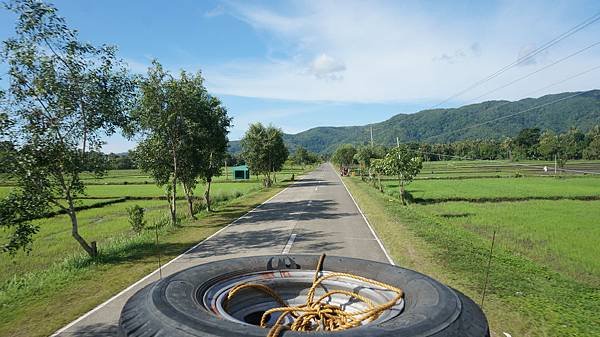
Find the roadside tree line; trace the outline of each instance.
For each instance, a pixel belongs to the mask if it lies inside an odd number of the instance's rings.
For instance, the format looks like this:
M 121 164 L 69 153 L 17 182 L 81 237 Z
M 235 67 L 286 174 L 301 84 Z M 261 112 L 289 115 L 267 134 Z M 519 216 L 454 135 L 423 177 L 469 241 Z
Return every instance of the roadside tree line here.
M 391 176 L 396 178 L 398 183 L 400 203 L 407 204 L 405 186 L 410 183 L 422 168 L 422 159 L 421 154 L 405 144 L 399 144 L 395 147 L 389 149 L 382 146 L 363 145 L 356 148 L 350 144 L 343 144 L 336 149 L 331 158 L 332 162 L 340 166 L 340 168 L 346 168 L 357 163 L 359 166 L 359 172 L 362 179 L 369 181 L 383 193 L 383 187 L 381 180 L 381 176 Z

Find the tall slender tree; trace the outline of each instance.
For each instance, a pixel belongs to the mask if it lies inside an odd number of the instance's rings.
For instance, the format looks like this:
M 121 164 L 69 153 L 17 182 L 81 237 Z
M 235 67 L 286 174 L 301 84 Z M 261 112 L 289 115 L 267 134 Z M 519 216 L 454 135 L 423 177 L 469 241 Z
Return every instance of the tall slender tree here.
M 104 45 L 100 47 L 78 41 L 77 31 L 69 29 L 64 19 L 58 16 L 56 8 L 41 1 L 29 0 L 14 0 L 3 5 L 17 15 L 14 37 L 3 42 L 2 57 L 8 66 L 9 86 L 3 106 L 6 121 L 2 124 L 4 141 L 11 143 L 9 156 L 10 172 L 18 185 L 9 196 L 0 203 L 0 224 L 13 229 L 9 242 L 3 247 L 5 251 L 13 252 L 28 245 L 38 228 L 30 222 L 34 218 L 42 215 L 52 206 L 60 209 L 69 215 L 72 236 L 90 256 L 98 255 L 94 242 L 89 242 L 80 235 L 76 208 L 78 196 L 84 193 L 85 187 L 80 178 L 81 173 L 86 170 L 98 175 L 105 173 L 106 163 L 98 156 L 92 156 L 89 152 L 101 150 L 103 136 L 109 135 L 126 126 L 134 87 L 124 63 L 116 57 L 116 47 Z
M 199 177 L 205 182 L 206 186 L 204 196 L 207 211 L 211 211 L 211 185 L 213 177 L 221 174 L 221 169 L 227 153 L 228 143 L 227 135 L 232 119 L 228 117 L 226 108 L 222 104 L 216 97 L 208 97 L 206 104 L 205 115 L 205 119 L 204 140 L 202 149 L 203 155 L 203 161 L 199 173 Z

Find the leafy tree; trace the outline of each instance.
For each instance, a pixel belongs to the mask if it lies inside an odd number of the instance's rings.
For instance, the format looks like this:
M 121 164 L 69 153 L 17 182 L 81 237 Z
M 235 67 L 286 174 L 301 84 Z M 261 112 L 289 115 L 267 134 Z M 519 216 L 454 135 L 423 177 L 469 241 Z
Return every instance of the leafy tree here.
M 124 64 L 116 56 L 116 48 L 104 45 L 99 47 L 78 41 L 77 32 L 68 28 L 64 19 L 58 16 L 56 7 L 36 0 L 15 0 L 5 4 L 6 8 L 17 15 L 15 36 L 3 42 L 2 57 L 8 66 L 9 86 L 4 106 L 6 113 L 2 127 L 4 141 L 10 142 L 9 162 L 11 175 L 18 186 L 0 204 L 0 225 L 12 229 L 8 242 L 2 249 L 14 254 L 18 249 L 27 249 L 37 229 L 31 220 L 44 214 L 52 205 L 64 211 L 69 216 L 72 236 L 91 257 L 97 255 L 96 243 L 87 241 L 79 234 L 79 224 L 76 209 L 77 197 L 84 194 L 85 188 L 79 175 L 86 169 L 99 176 L 105 172 L 106 165 L 91 153 L 101 149 L 103 136 L 112 134 L 119 128 L 126 127 L 128 121 L 127 112 L 130 108 L 133 85 Z
M 565 136 L 556 134 L 552 131 L 546 131 L 540 136 L 539 147 L 539 152 L 545 159 L 550 160 L 556 159 L 558 167 L 563 168 L 567 162 L 568 156 L 568 147 Z
M 399 146 L 391 149 L 385 157 L 383 163 L 387 175 L 397 176 L 399 184 L 399 190 L 401 202 L 405 204 L 405 185 L 409 184 L 420 171 L 422 167 L 422 159 L 418 156 L 403 143 Z
M 583 159 L 600 159 L 600 125 L 595 125 L 586 135 L 586 139 L 587 145 L 583 152 Z
M 583 156 L 583 152 L 586 146 L 586 139 L 585 134 L 575 127 L 571 127 L 566 133 L 562 135 L 565 143 L 567 155 L 569 159 L 581 159 Z
M 227 114 L 227 110 L 216 97 L 208 97 L 206 108 L 203 113 L 205 126 L 204 130 L 195 130 L 202 131 L 202 135 L 204 139 L 202 144 L 195 143 L 196 147 L 202 145 L 201 150 L 203 158 L 199 173 L 199 177 L 206 183 L 206 187 L 204 196 L 206 204 L 207 211 L 211 211 L 211 201 L 210 194 L 212 178 L 221 174 L 221 167 L 227 154 L 229 128 L 232 120 Z
M 241 141 L 242 149 L 242 156 L 246 162 L 250 170 L 257 174 L 261 174 L 265 177 L 263 182 L 266 187 L 270 187 L 273 182 L 272 174 L 281 170 L 289 153 L 283 141 L 283 132 L 279 129 L 272 126 L 265 127 L 262 123 L 251 124 Z
M 386 174 L 386 168 L 385 163 L 383 158 L 372 159 L 371 164 L 372 172 L 374 173 L 377 179 L 377 181 L 373 180 L 373 184 L 376 185 L 380 192 L 383 192 L 383 186 L 381 182 L 381 176 Z
M 512 161 L 512 153 L 511 153 L 514 142 L 512 138 L 508 137 L 504 137 L 501 142 L 500 147 L 505 154 L 506 154 L 506 158 L 511 161 Z
M 342 167 L 347 167 L 353 164 L 354 160 L 354 157 L 356 153 L 356 149 L 353 145 L 349 144 L 344 144 L 337 147 L 332 157 L 332 161 Z
M 309 153 L 304 147 L 300 146 L 296 149 L 294 156 L 293 157 L 293 161 L 295 164 L 304 166 L 306 164 L 310 161 Z
M 541 130 L 538 128 L 526 128 L 521 130 L 515 139 L 514 144 L 519 154 L 523 158 L 537 158 L 537 146 L 539 142 L 541 134 Z
M 151 175 L 159 186 L 165 186 L 169 203 L 172 222 L 177 223 L 176 199 L 178 182 L 182 184 L 188 203 L 190 215 L 194 217 L 193 200 L 193 191 L 199 177 L 210 180 L 217 170 L 213 167 L 220 164 L 227 145 L 227 132 L 231 119 L 227 117 L 226 109 L 222 107 L 220 101 L 208 94 L 203 84 L 203 79 L 199 73 L 195 75 L 182 71 L 178 79 L 165 72 L 159 62 L 154 61 L 146 77 L 141 80 L 137 106 L 132 115 L 143 138 L 136 150 L 136 159 L 140 168 Z
M 359 146 L 354 156 L 354 160 L 360 164 L 361 168 L 361 177 L 364 177 L 364 172 L 370 171 L 372 159 L 383 158 L 385 154 L 385 150 L 381 147 L 368 145 L 362 145 L 364 146 Z

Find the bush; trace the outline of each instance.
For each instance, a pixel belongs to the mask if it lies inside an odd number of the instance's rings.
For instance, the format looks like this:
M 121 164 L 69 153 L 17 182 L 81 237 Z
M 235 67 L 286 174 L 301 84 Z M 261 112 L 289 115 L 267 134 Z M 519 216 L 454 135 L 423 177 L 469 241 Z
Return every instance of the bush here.
M 128 219 L 132 229 L 135 233 L 141 233 L 144 228 L 145 228 L 146 224 L 144 217 L 145 210 L 137 204 L 127 209 L 129 219 Z

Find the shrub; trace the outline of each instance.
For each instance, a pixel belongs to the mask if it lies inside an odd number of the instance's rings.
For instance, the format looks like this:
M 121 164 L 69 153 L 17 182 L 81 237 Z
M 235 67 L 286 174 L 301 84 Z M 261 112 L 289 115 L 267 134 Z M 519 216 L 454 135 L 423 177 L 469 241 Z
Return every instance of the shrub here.
M 145 210 L 137 204 L 127 209 L 129 219 L 128 219 L 132 229 L 134 232 L 138 233 L 142 232 L 142 231 L 146 225 L 146 221 L 145 221 L 144 216 Z

